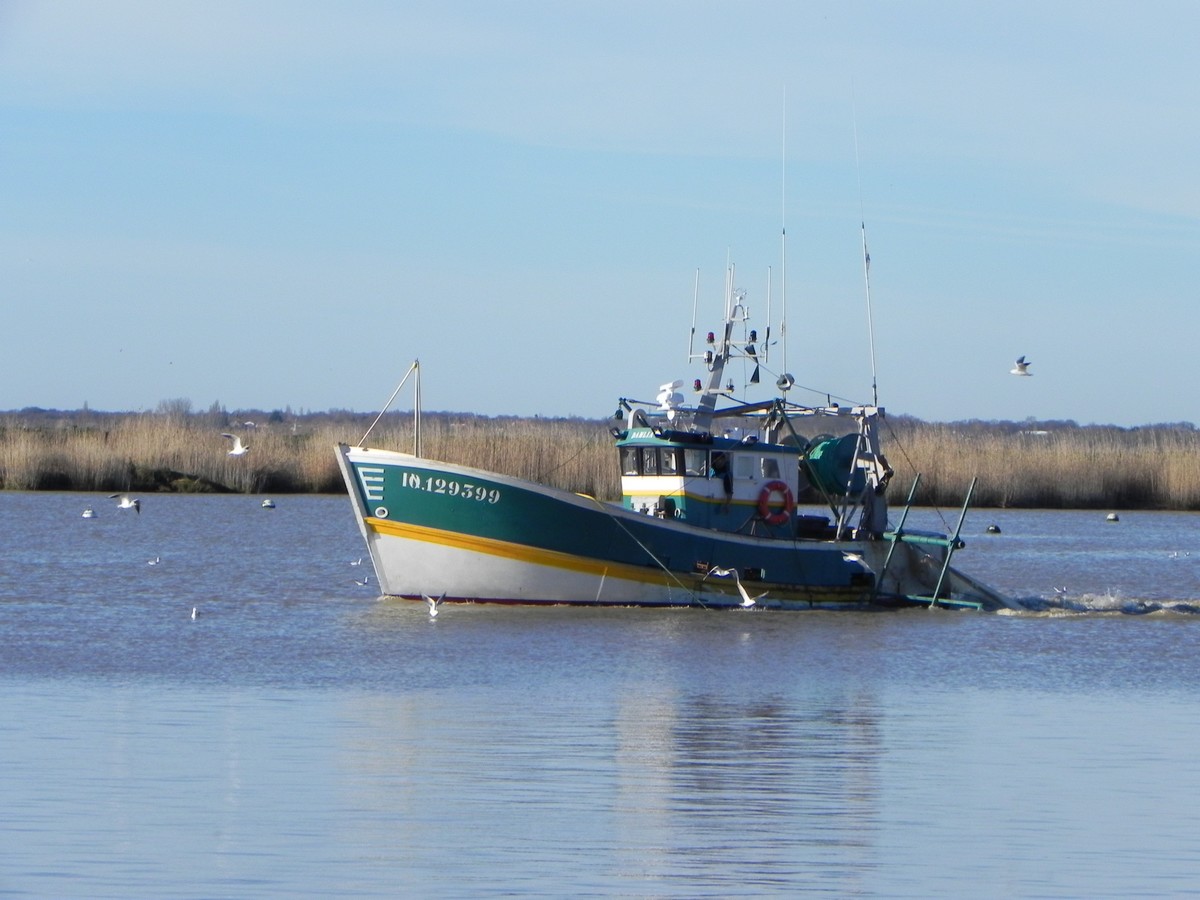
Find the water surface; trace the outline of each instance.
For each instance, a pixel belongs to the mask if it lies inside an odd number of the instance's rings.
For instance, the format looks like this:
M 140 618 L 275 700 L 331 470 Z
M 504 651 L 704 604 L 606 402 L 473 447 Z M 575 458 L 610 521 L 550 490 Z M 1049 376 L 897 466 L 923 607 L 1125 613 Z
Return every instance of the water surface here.
M 1200 886 L 1197 741 L 1200 530 L 1190 515 L 1126 512 L 1116 524 L 1093 512 L 976 511 L 968 521 L 962 567 L 1026 602 L 1029 613 L 994 615 L 916 610 L 893 613 L 447 607 L 432 621 L 421 604 L 379 600 L 361 581 L 363 546 L 344 497 L 283 497 L 268 511 L 253 497 L 145 496 L 140 516 L 84 494 L 0 494 L 0 832 L 0 895 L 84 897 L 341 896 L 541 896 L 724 897 L 809 893 L 836 896 L 1181 896 Z M 90 502 L 101 517 L 79 517 Z

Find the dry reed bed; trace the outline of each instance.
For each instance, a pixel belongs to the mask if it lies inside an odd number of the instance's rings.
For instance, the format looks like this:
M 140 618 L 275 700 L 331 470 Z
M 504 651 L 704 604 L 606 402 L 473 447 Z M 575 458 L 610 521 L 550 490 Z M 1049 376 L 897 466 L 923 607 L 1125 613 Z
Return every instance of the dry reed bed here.
M 11 490 L 144 491 L 148 490 L 335 493 L 345 490 L 333 450 L 337 442 L 357 442 L 367 428 L 370 418 L 243 429 L 212 426 L 204 416 L 185 417 L 144 414 L 107 418 L 102 424 L 81 426 L 61 421 L 50 427 L 31 427 L 14 416 L 0 422 L 0 487 Z M 605 423 L 576 420 L 521 420 L 439 415 L 425 417 L 421 428 L 424 455 L 501 472 L 586 493 L 613 496 L 618 489 L 615 458 Z M 390 416 L 370 434 L 372 446 L 412 450 L 414 433 L 409 417 Z M 223 430 L 239 433 L 252 449 L 238 459 L 228 456 L 229 442 L 220 435 Z
M 989 424 L 943 425 L 900 419 L 886 433 L 889 460 L 896 471 L 892 492 L 893 503 L 902 501 L 916 472 L 922 476 L 917 503 L 952 507 L 959 504 L 972 477 L 979 476 L 974 505 L 988 507 L 1200 509 L 1200 435 L 1188 426 L 1160 426 L 1137 429 L 1062 427 L 1042 434 Z M 333 448 L 340 441 L 357 442 L 369 423 L 369 416 L 330 421 L 326 416 L 240 431 L 252 446 L 246 457 L 231 458 L 221 430 L 202 416 L 112 415 L 101 425 L 83 426 L 61 421 L 52 427 L 30 427 L 15 417 L 0 420 L 0 486 L 12 490 L 56 489 L 90 491 L 209 490 L 334 493 L 344 491 Z M 609 500 L 620 495 L 616 459 L 606 422 L 571 419 L 515 419 L 436 414 L 423 419 L 423 451 L 426 456 L 517 476 Z M 406 415 L 391 413 L 371 435 L 370 445 L 412 450 L 412 423 Z
M 1155 509 L 1200 510 L 1200 434 L 1187 427 L 1169 426 L 1129 429 L 1089 427 L 1063 427 L 1047 433 L 979 427 L 909 423 L 895 432 L 888 459 L 896 470 L 896 483 L 906 493 L 914 475 L 921 472 L 921 485 L 917 498 L 918 503 L 943 506 L 960 504 L 972 477 L 979 477 L 973 505 L 986 507 Z

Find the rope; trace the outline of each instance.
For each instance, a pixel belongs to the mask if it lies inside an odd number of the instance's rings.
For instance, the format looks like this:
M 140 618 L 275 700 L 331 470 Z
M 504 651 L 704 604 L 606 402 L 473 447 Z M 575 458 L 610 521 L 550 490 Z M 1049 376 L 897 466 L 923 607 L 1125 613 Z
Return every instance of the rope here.
M 645 552 L 650 559 L 666 573 L 668 577 L 676 582 L 682 590 L 688 593 L 694 602 L 699 603 L 704 609 L 711 609 L 695 591 L 688 588 L 677 575 L 673 572 L 643 543 L 614 515 L 611 508 L 594 497 L 589 497 L 635 544 Z
M 884 419 L 884 424 L 889 433 L 894 445 L 899 448 L 900 453 L 912 471 L 916 472 L 916 466 L 912 459 L 908 455 L 904 445 L 899 436 L 893 428 L 889 420 Z M 946 532 L 950 531 L 950 526 L 940 508 L 935 504 L 930 507 L 937 516 Z

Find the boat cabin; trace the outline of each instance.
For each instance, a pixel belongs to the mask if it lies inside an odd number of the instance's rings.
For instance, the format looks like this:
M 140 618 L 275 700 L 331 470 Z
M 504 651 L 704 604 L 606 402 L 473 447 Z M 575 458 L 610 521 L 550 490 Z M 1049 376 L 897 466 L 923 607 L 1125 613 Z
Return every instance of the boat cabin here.
M 665 519 L 677 519 L 691 525 L 725 531 L 789 537 L 795 535 L 829 537 L 829 518 L 822 516 L 797 516 L 795 504 L 809 483 L 803 469 L 802 453 L 794 446 L 762 442 L 752 435 L 741 439 L 647 427 L 630 428 L 617 443 L 620 460 L 623 504 L 627 509 Z

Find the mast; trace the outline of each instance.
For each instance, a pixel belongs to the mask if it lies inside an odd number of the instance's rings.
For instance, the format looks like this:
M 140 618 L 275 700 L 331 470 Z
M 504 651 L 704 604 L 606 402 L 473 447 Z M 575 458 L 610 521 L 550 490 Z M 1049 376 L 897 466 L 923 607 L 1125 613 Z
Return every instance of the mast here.
M 702 389 L 702 394 L 694 416 L 695 426 L 701 430 L 710 430 L 717 399 L 721 392 L 724 368 L 730 352 L 735 309 L 740 307 L 740 303 L 735 304 L 734 293 L 734 266 L 730 263 L 727 267 L 723 330 L 719 336 L 714 332 L 709 332 L 705 339 L 710 348 L 703 354 L 710 373 L 707 386 Z

